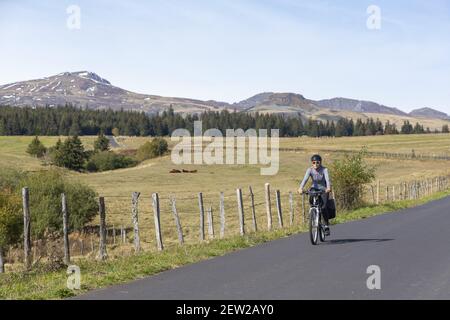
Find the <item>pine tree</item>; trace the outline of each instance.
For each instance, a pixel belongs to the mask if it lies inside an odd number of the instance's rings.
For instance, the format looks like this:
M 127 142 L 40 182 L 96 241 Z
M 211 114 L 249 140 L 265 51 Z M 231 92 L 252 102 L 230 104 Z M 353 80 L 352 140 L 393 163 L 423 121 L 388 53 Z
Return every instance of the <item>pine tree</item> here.
M 94 142 L 94 152 L 98 152 L 107 151 L 110 149 L 109 140 L 103 133 L 100 133 L 97 138 Z
M 47 150 L 46 148 L 39 139 L 37 135 L 31 142 L 28 146 L 26 152 L 31 155 L 39 158 L 43 157 Z
M 413 127 L 407 119 L 405 122 L 404 120 L 404 123 L 401 128 L 401 133 L 404 134 L 412 134 L 413 132 Z
M 77 136 L 67 138 L 63 143 L 59 142 L 55 147 L 52 156 L 54 164 L 58 166 L 67 168 L 73 170 L 79 171 L 83 168 L 84 164 L 87 157 L 83 146 L 81 141 Z

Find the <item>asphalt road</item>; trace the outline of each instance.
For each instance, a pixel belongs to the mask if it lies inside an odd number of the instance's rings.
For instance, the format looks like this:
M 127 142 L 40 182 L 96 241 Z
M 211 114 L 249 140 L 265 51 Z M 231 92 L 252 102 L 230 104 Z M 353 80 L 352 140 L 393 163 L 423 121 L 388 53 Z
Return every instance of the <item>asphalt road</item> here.
M 450 299 L 450 197 L 418 207 L 339 225 L 332 227 L 332 233 L 327 242 L 318 246 L 312 246 L 309 241 L 308 234 L 301 234 L 278 240 L 209 260 L 183 267 L 130 283 L 91 292 L 77 298 L 86 299 L 186 299 L 192 300 L 231 299 L 242 300 L 255 299 Z M 366 269 L 373 264 L 379 266 L 381 273 L 381 290 L 369 290 L 366 283 L 369 276 Z
M 110 146 L 113 148 L 117 148 L 121 146 L 117 143 L 117 142 L 115 137 L 113 136 L 105 136 L 108 138 Z

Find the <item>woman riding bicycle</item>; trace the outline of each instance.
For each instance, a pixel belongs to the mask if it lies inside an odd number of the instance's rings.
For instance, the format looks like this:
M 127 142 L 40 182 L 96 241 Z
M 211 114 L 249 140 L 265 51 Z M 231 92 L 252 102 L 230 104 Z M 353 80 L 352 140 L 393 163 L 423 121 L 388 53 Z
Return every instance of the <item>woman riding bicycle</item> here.
M 325 191 L 321 196 L 322 202 L 322 212 L 326 212 L 327 205 L 329 194 L 331 191 L 331 182 L 329 174 L 327 168 L 322 166 L 322 159 L 320 155 L 313 155 L 311 159 L 312 167 L 308 168 L 306 172 L 303 180 L 300 185 L 299 193 L 301 194 L 304 192 L 304 188 L 310 177 L 312 178 L 312 190 Z M 323 215 L 324 222 L 324 226 L 326 234 L 329 235 L 329 223 L 328 218 L 326 214 Z

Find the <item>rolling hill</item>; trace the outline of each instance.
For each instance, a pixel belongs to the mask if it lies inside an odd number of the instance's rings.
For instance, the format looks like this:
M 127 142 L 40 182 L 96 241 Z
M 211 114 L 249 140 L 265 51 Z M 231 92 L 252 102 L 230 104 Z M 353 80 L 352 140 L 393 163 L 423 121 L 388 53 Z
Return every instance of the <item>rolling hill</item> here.
M 369 101 L 365 101 L 343 98 L 335 98 L 331 99 L 315 101 L 319 106 L 336 110 L 342 110 L 358 112 L 365 113 L 377 113 L 399 115 L 405 116 L 408 114 L 398 109 L 386 106 L 373 102 Z
M 450 120 L 450 116 L 445 113 L 439 111 L 431 108 L 419 108 L 421 109 L 417 109 L 410 112 L 410 115 L 414 117 L 419 117 L 437 119 L 441 119 Z

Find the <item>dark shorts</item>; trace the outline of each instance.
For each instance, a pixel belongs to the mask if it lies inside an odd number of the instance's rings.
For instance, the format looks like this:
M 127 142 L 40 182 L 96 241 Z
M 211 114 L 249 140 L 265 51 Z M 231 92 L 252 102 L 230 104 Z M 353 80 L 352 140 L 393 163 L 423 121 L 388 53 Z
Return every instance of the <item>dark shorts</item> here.
M 327 205 L 329 197 L 329 193 L 323 193 L 320 197 L 320 204 L 323 214 L 323 216 L 326 221 L 328 220 L 327 211 Z M 313 198 L 311 195 L 309 199 L 311 205 L 313 202 Z

